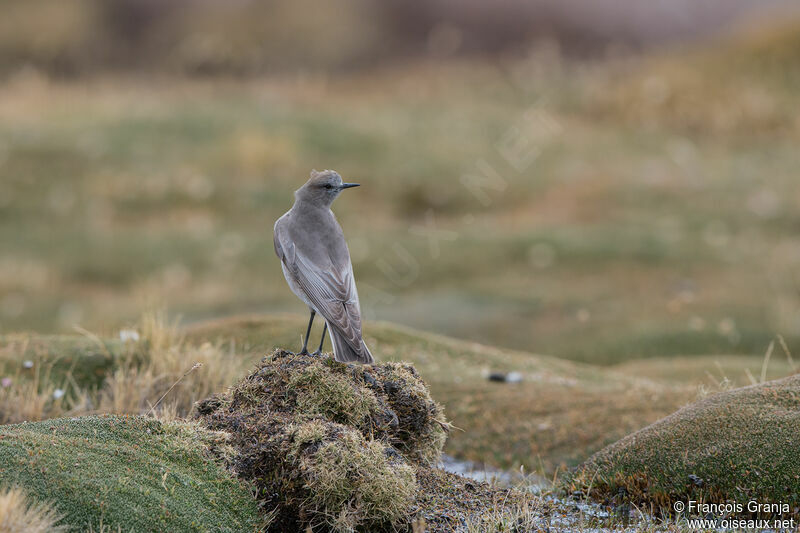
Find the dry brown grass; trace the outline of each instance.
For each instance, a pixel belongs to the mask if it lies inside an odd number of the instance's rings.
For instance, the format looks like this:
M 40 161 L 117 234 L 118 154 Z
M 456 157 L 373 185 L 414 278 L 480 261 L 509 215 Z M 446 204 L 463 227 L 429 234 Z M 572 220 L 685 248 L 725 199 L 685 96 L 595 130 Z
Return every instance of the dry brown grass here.
M 170 324 L 163 313 L 145 313 L 136 328 L 140 339 L 125 343 L 119 354 L 107 356 L 115 359 L 99 388 L 77 382 L 68 370 L 66 377 L 56 375 L 53 369 L 56 361 L 30 360 L 26 369 L 22 360 L 27 347 L 25 343 L 15 345 L 0 354 L 0 374 L 5 376 L 0 391 L 0 424 L 40 420 L 62 416 L 102 413 L 121 414 L 154 414 L 161 418 L 172 419 L 188 415 L 196 401 L 223 390 L 246 373 L 253 358 L 234 353 L 234 349 L 224 349 L 221 344 L 187 342 L 174 323 Z M 16 371 L 10 376 L 8 370 L 14 367 Z
M 525 502 L 520 506 L 514 506 L 494 508 L 484 514 L 470 517 L 467 521 L 465 528 L 467 533 L 482 533 L 488 531 L 535 531 L 541 524 L 541 520 L 537 515 L 529 502 Z
M 60 514 L 48 504 L 31 501 L 21 489 L 11 488 L 0 492 L 0 533 L 55 533 L 66 531 L 66 527 L 57 525 L 61 518 Z
M 9 384 L 4 383 L 0 388 L 0 424 L 18 423 L 24 421 L 31 421 L 62 416 L 68 411 L 64 397 L 59 394 L 55 394 L 57 390 L 61 391 L 51 378 L 51 367 L 45 367 L 37 362 L 33 362 L 31 379 L 24 377 L 23 369 L 18 367 L 16 373 L 12 376 L 7 376 L 3 379 L 10 380 Z
M 188 415 L 196 401 L 223 390 L 244 374 L 249 364 L 249 360 L 223 349 L 221 345 L 207 342 L 197 345 L 186 342 L 175 323 L 169 325 L 163 313 L 144 314 L 140 324 L 140 337 L 137 348 L 127 352 L 113 373 L 107 377 L 98 399 L 98 411 L 119 414 L 147 413 L 152 410 L 157 411 L 163 417 L 171 418 Z M 161 404 L 155 404 L 162 398 Z

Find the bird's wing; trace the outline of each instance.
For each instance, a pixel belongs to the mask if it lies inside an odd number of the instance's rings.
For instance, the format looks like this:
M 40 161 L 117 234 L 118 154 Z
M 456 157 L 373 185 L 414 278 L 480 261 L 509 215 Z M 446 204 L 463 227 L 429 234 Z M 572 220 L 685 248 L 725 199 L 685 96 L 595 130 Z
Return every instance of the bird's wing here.
M 291 256 L 287 255 L 287 251 L 282 244 L 281 239 L 282 232 L 280 224 L 281 220 L 275 223 L 273 238 L 274 250 L 281 261 L 285 264 L 294 263 L 294 247 L 289 241 L 290 247 Z
M 341 267 L 331 264 L 329 269 L 320 269 L 301 253 L 290 239 L 283 239 L 280 231 L 276 231 L 274 237 L 275 251 L 294 279 L 316 309 L 326 320 L 330 328 L 336 328 L 346 341 L 357 353 L 361 353 L 362 333 L 359 303 L 351 262 Z

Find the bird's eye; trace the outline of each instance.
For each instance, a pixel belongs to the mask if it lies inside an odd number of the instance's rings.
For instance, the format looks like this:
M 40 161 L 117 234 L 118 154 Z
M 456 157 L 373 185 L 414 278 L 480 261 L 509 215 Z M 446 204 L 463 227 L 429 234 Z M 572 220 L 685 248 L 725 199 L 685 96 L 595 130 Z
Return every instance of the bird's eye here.
M 330 184 L 326 184 L 325 187 L 327 189 L 332 189 L 332 185 Z

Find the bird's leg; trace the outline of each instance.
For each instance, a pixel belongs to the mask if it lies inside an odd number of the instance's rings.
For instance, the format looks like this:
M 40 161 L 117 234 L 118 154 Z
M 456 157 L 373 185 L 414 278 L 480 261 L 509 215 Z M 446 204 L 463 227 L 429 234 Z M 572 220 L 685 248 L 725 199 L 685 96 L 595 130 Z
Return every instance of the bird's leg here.
M 327 321 L 325 321 L 323 330 L 322 335 L 318 349 L 314 352 L 313 351 L 312 355 L 318 356 L 322 354 L 322 350 L 325 338 L 325 335 L 327 331 Z
M 311 328 L 315 317 L 316 311 L 312 309 L 310 311 L 310 319 L 308 325 L 307 330 L 302 349 L 299 353 L 299 355 L 308 355 L 309 353 L 307 349 L 307 345 L 309 340 Z

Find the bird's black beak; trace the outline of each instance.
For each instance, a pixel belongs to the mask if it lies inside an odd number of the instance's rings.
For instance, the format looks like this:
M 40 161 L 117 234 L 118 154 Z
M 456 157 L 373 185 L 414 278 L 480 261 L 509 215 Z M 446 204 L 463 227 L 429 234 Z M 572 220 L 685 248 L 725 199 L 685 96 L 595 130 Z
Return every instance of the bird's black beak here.
M 361 186 L 360 185 L 359 183 L 343 183 L 340 187 L 341 189 L 345 189 L 349 188 Z

